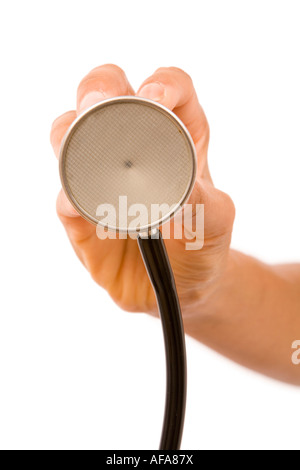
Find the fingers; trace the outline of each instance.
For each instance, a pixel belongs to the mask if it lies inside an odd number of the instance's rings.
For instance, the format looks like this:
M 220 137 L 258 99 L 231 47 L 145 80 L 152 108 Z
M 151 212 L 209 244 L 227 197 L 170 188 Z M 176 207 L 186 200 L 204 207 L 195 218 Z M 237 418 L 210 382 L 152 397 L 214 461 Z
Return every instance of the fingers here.
M 64 114 L 55 120 L 52 126 L 50 139 L 56 156 L 58 157 L 62 140 L 67 130 L 79 113 L 83 111 L 87 108 L 109 97 L 129 95 L 134 95 L 134 91 L 131 86 L 123 70 L 116 65 L 108 64 L 93 69 L 79 84 L 77 94 L 77 111 L 70 111 Z
M 62 141 L 65 134 L 77 115 L 76 111 L 69 111 L 59 117 L 53 122 L 50 135 L 50 140 L 55 154 L 58 159 L 59 153 Z M 79 218 L 79 214 L 77 212 L 73 207 L 66 196 L 62 189 L 58 195 L 57 202 L 57 212 L 61 220 L 65 219 L 66 217 L 73 218 Z
M 203 173 L 206 163 L 209 140 L 209 126 L 204 112 L 198 100 L 197 95 L 192 80 L 188 74 L 177 68 L 172 67 L 168 68 L 160 68 L 142 84 L 137 94 L 139 96 L 154 100 L 173 110 L 186 126 L 192 137 L 196 147 L 199 158 L 199 170 Z
M 59 152 L 63 138 L 69 127 L 80 112 L 102 100 L 110 97 L 133 94 L 134 96 L 134 91 L 129 83 L 127 78 L 123 70 L 117 66 L 109 64 L 98 67 L 94 69 L 80 82 L 77 93 L 77 111 L 71 111 L 64 114 L 55 120 L 52 126 L 50 137 L 51 142 L 56 156 L 59 157 Z M 68 224 L 68 217 L 73 227 L 76 222 L 77 227 L 76 232 L 83 233 L 90 225 L 84 220 L 78 221 L 74 219 L 80 216 L 70 203 L 63 191 L 61 191 L 57 200 L 57 212 L 64 225 Z
M 80 83 L 77 93 L 77 112 L 80 113 L 89 107 L 105 99 L 117 96 L 131 95 L 135 94 L 123 70 L 116 65 L 108 64 L 93 69 Z
M 95 232 L 95 227 L 79 215 L 70 202 L 62 189 L 61 190 L 58 196 L 56 206 L 57 213 L 67 232 L 71 241 L 77 243 L 84 239 L 86 239 Z
M 55 154 L 58 159 L 60 148 L 63 138 L 69 127 L 75 119 L 77 115 L 75 111 L 69 111 L 56 119 L 52 125 L 50 136 L 50 140 Z
M 63 217 L 75 217 L 79 215 L 68 199 L 63 190 L 62 188 L 58 195 L 56 209 L 57 207 L 57 212 L 60 218 Z

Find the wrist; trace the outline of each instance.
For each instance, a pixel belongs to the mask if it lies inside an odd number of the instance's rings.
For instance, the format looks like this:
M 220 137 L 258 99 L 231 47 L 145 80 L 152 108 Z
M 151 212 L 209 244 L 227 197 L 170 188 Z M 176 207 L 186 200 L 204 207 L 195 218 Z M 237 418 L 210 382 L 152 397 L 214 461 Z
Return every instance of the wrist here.
M 214 274 L 204 281 L 203 282 L 199 281 L 195 287 L 183 296 L 180 297 L 182 312 L 184 319 L 203 318 L 215 316 L 219 310 L 219 305 L 224 305 L 225 299 L 232 291 L 234 287 L 238 269 L 239 262 L 239 253 L 233 250 L 229 249 L 222 257 L 218 259 L 218 265 L 217 269 L 214 269 Z

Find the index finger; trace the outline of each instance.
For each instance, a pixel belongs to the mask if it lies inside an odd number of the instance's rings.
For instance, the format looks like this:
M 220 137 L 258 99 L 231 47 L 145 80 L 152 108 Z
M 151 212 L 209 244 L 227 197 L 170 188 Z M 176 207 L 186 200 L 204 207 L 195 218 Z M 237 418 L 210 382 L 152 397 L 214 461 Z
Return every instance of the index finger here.
M 176 114 L 186 126 L 190 133 L 194 141 L 199 158 L 199 163 L 200 169 L 206 165 L 207 152 L 209 140 L 209 127 L 207 119 L 198 99 L 191 77 L 187 73 L 180 69 L 173 67 L 167 68 L 160 68 L 151 76 L 145 80 L 138 91 L 137 95 L 146 98 L 154 100 L 162 104 L 176 113 Z

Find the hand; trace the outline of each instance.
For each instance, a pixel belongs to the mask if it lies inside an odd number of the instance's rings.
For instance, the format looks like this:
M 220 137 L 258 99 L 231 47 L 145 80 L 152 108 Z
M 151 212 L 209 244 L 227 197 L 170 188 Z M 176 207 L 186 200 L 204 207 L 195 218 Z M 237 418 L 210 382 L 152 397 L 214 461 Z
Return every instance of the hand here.
M 186 317 L 192 313 L 196 304 L 207 305 L 221 282 L 227 266 L 235 209 L 232 201 L 229 196 L 214 188 L 208 167 L 207 158 L 209 139 L 209 126 L 205 115 L 199 103 L 191 78 L 181 70 L 173 67 L 159 69 L 141 85 L 137 95 L 157 101 L 170 109 L 179 117 L 189 130 L 195 144 L 198 159 L 197 180 L 189 204 L 205 204 L 205 238 L 203 250 L 189 252 L 185 248 L 186 240 L 177 240 L 171 239 L 165 241 L 173 270 L 183 313 Z M 98 284 L 107 290 L 115 302 L 124 310 L 138 312 L 157 313 L 156 300 L 135 240 L 115 240 L 111 239 L 99 240 L 96 234 L 96 227 L 80 217 L 61 190 L 57 202 L 57 213 L 65 228 L 76 254 Z M 55 120 L 52 126 L 51 142 L 57 157 L 64 134 L 73 121 L 83 110 L 106 98 L 135 94 L 123 71 L 115 65 L 104 65 L 93 70 L 80 82 L 77 94 L 77 109 L 66 113 Z

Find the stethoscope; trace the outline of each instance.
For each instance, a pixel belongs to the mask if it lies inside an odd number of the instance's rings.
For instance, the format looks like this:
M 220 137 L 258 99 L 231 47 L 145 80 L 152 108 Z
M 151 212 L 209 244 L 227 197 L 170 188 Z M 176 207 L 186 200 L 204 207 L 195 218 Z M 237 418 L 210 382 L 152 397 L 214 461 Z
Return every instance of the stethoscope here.
M 62 184 L 67 197 L 80 215 L 103 231 L 136 236 L 140 251 L 155 293 L 163 329 L 165 346 L 167 374 L 165 412 L 160 446 L 160 450 L 180 450 L 185 415 L 187 380 L 186 351 L 181 311 L 173 274 L 159 226 L 171 219 L 182 209 L 193 189 L 196 173 L 196 152 L 191 136 L 183 124 L 175 114 L 160 104 L 142 98 L 125 96 L 106 100 L 88 109 L 74 121 L 64 138 L 60 153 L 60 172 Z M 120 199 L 125 197 L 128 206 L 136 208 L 142 207 L 143 214 L 127 216 L 116 214 L 115 208 L 119 205 Z M 153 211 L 154 206 L 160 210 Z

